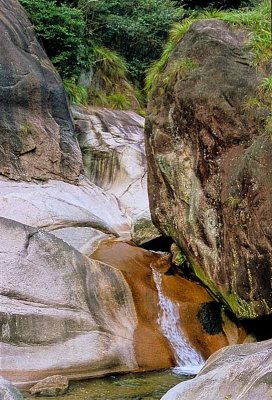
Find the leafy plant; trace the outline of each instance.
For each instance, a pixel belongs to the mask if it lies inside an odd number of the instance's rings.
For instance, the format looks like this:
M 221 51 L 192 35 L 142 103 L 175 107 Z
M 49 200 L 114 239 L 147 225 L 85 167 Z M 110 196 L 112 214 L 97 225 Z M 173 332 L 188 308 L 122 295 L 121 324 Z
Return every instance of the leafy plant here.
M 115 52 L 100 46 L 95 46 L 92 51 L 92 56 L 93 74 L 89 90 L 89 96 L 90 102 L 94 105 L 98 105 L 118 109 L 127 109 L 132 107 L 135 108 L 140 107 L 138 99 L 138 94 L 131 83 L 127 80 L 127 66 L 124 60 Z
M 260 85 L 260 89 L 264 94 L 272 96 L 272 75 L 269 76 L 263 79 Z
M 78 77 L 82 69 L 87 68 L 89 63 L 88 45 L 86 39 L 86 25 L 83 12 L 79 9 L 71 7 L 65 4 L 60 4 L 54 0 L 20 0 L 21 4 L 25 7 L 34 26 L 37 36 L 42 42 L 50 59 L 56 67 L 63 78 Z

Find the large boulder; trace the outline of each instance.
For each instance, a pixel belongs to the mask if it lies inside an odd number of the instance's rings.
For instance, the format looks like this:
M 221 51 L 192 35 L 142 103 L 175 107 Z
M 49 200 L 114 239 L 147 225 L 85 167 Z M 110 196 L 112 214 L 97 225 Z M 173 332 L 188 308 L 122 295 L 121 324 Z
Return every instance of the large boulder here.
M 265 130 L 261 112 L 246 106 L 255 95 L 260 78 L 252 65 L 252 60 L 247 45 L 247 35 L 240 30 L 235 30 L 222 21 L 212 20 L 202 20 L 193 23 L 171 56 L 165 71 L 150 101 L 146 127 L 146 140 L 150 205 L 153 221 L 164 234 L 173 238 L 188 258 L 196 275 L 240 317 L 251 318 L 272 313 L 271 280 L 272 253 L 271 249 L 272 227 L 272 138 Z
M 0 399 L 3 400 L 23 400 L 23 397 L 17 389 L 13 386 L 8 381 L 1 377 L 0 378 Z
M 210 357 L 201 371 L 194 379 L 180 384 L 169 391 L 161 400 L 200 400 L 204 399 L 247 400 L 270 400 L 272 397 L 272 340 L 267 341 L 253 344 L 237 345 L 222 349 Z
M 149 208 L 149 204 L 147 190 L 147 167 L 144 140 L 144 118 L 132 111 L 119 111 L 102 108 L 85 108 L 77 106 L 73 106 L 72 111 L 75 121 L 78 138 L 83 157 L 84 173 L 89 179 L 104 190 L 117 198 L 121 209 L 128 217 L 131 221 L 132 229 L 132 237 L 136 244 L 142 244 L 159 236 L 159 233 L 152 223 Z
M 80 172 L 82 161 L 77 141 L 75 137 L 73 124 L 68 106 L 66 95 L 60 78 L 41 46 L 37 40 L 30 22 L 24 10 L 17 0 L 0 0 L 0 115 L 0 174 L 16 180 L 45 179 L 52 178 L 76 181 Z

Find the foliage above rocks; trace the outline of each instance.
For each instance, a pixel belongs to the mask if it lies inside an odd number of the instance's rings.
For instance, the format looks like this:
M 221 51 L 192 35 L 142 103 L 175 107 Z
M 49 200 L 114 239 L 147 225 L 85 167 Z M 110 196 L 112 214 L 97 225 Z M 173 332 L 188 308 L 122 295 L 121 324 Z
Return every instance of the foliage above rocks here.
M 86 38 L 86 25 L 83 12 L 80 9 L 63 4 L 57 4 L 55 0 L 20 0 L 21 4 L 25 7 L 31 19 L 38 37 L 44 46 L 48 55 L 52 62 L 56 67 L 63 78 L 78 77 L 82 69 L 87 68 L 89 64 L 88 49 Z
M 161 58 L 152 65 L 147 74 L 146 81 L 146 90 L 149 96 L 153 93 L 152 92 L 158 83 L 165 71 L 169 58 L 192 24 L 197 21 L 204 19 L 214 19 L 221 20 L 232 26 L 239 28 L 243 28 L 249 33 L 248 40 L 248 45 L 254 55 L 254 59 L 252 61 L 257 65 L 263 66 L 272 60 L 272 53 L 270 27 L 270 4 L 269 0 L 264 0 L 254 8 L 227 11 L 213 10 L 208 10 L 197 15 L 193 15 L 186 19 L 180 24 L 175 25 L 170 32 L 169 39 L 165 47 Z

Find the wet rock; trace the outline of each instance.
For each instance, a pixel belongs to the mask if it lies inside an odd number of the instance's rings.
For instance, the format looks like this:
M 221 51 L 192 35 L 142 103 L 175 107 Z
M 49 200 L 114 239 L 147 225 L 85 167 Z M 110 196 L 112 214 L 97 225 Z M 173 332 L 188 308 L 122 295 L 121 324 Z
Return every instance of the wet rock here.
M 0 377 L 0 399 L 3 400 L 23 400 L 23 396 L 20 393 L 15 387 L 11 385 L 11 383 L 4 379 L 5 378 Z
M 118 111 L 101 108 L 86 108 L 74 106 L 72 110 L 75 121 L 77 134 L 83 157 L 84 173 L 92 182 L 117 198 L 121 209 L 128 217 L 132 222 L 132 239 L 138 244 L 142 244 L 161 235 L 151 222 L 147 189 L 147 172 L 146 157 L 144 143 L 144 118 L 131 111 Z
M 178 385 L 169 391 L 166 395 L 162 397 L 162 400 L 201 400 L 204 398 L 210 399 L 241 400 L 270 400 L 272 397 L 272 340 L 263 342 L 250 344 L 232 346 L 222 349 L 210 357 L 201 371 L 193 380 L 187 381 Z
M 246 107 L 247 101 L 255 96 L 260 77 L 252 65 L 251 56 L 246 44 L 247 35 L 241 31 L 235 31 L 222 21 L 202 20 L 192 25 L 171 56 L 164 75 L 158 84 L 150 102 L 146 125 L 146 140 L 150 205 L 153 222 L 166 236 L 171 236 L 187 257 L 195 273 L 217 296 L 221 298 L 238 317 L 253 318 L 272 313 L 271 281 L 272 193 L 272 165 L 271 161 L 272 139 L 265 131 L 261 113 Z M 181 61 L 189 59 L 194 67 L 184 71 L 177 71 L 173 75 L 173 68 L 178 66 Z M 165 78 L 172 76 L 167 86 Z
M 134 336 L 134 345 L 136 357 L 140 367 L 144 369 L 151 369 L 168 368 L 175 365 L 176 361 L 173 355 L 173 349 L 165 338 L 158 323 L 158 316 L 161 312 L 157 287 L 154 280 L 153 269 L 161 272 L 161 289 L 166 297 L 175 304 L 174 308 L 178 309 L 178 324 L 181 334 L 185 335 L 186 341 L 206 359 L 213 353 L 222 347 L 235 343 L 242 343 L 247 339 L 247 335 L 243 327 L 232 323 L 226 315 L 221 313 L 220 305 L 216 302 L 217 308 L 210 294 L 198 284 L 187 280 L 177 275 L 169 275 L 162 273 L 170 269 L 169 255 L 150 252 L 119 241 L 107 241 L 101 243 L 92 255 L 92 259 L 109 264 L 122 272 L 131 290 L 138 319 L 138 324 Z M 213 315 L 209 315 L 210 319 L 209 327 L 214 329 L 205 329 L 205 324 L 199 316 L 201 309 L 208 304 L 212 304 Z M 172 321 L 173 316 L 168 315 L 168 319 Z M 152 352 L 149 350 L 152 342 Z
M 64 394 L 68 391 L 69 383 L 68 379 L 66 377 L 59 375 L 54 375 L 56 376 L 51 376 L 46 378 L 41 381 L 40 381 L 29 390 L 30 394 L 33 395 L 43 396 L 54 397 L 59 396 Z
M 18 0 L 0 0 L 0 56 L 1 60 L 0 75 L 0 112 L 1 116 L 0 125 L 0 174 L 16 180 L 29 180 L 33 178 L 43 180 L 51 178 L 72 181 L 76 181 L 81 170 L 82 160 L 78 144 L 74 134 L 74 128 L 69 109 L 65 92 L 60 78 L 38 41 L 25 12 Z

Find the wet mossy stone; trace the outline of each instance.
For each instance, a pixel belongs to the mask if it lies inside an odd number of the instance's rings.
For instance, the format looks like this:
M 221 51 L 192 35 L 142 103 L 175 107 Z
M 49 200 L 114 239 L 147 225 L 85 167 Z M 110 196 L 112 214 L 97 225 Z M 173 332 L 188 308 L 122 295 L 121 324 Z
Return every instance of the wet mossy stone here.
M 223 331 L 222 324 L 221 310 L 221 306 L 218 302 L 214 301 L 210 301 L 212 302 L 203 303 L 201 304 L 197 317 L 203 328 L 205 332 L 206 332 L 211 335 L 215 335 L 220 333 Z

